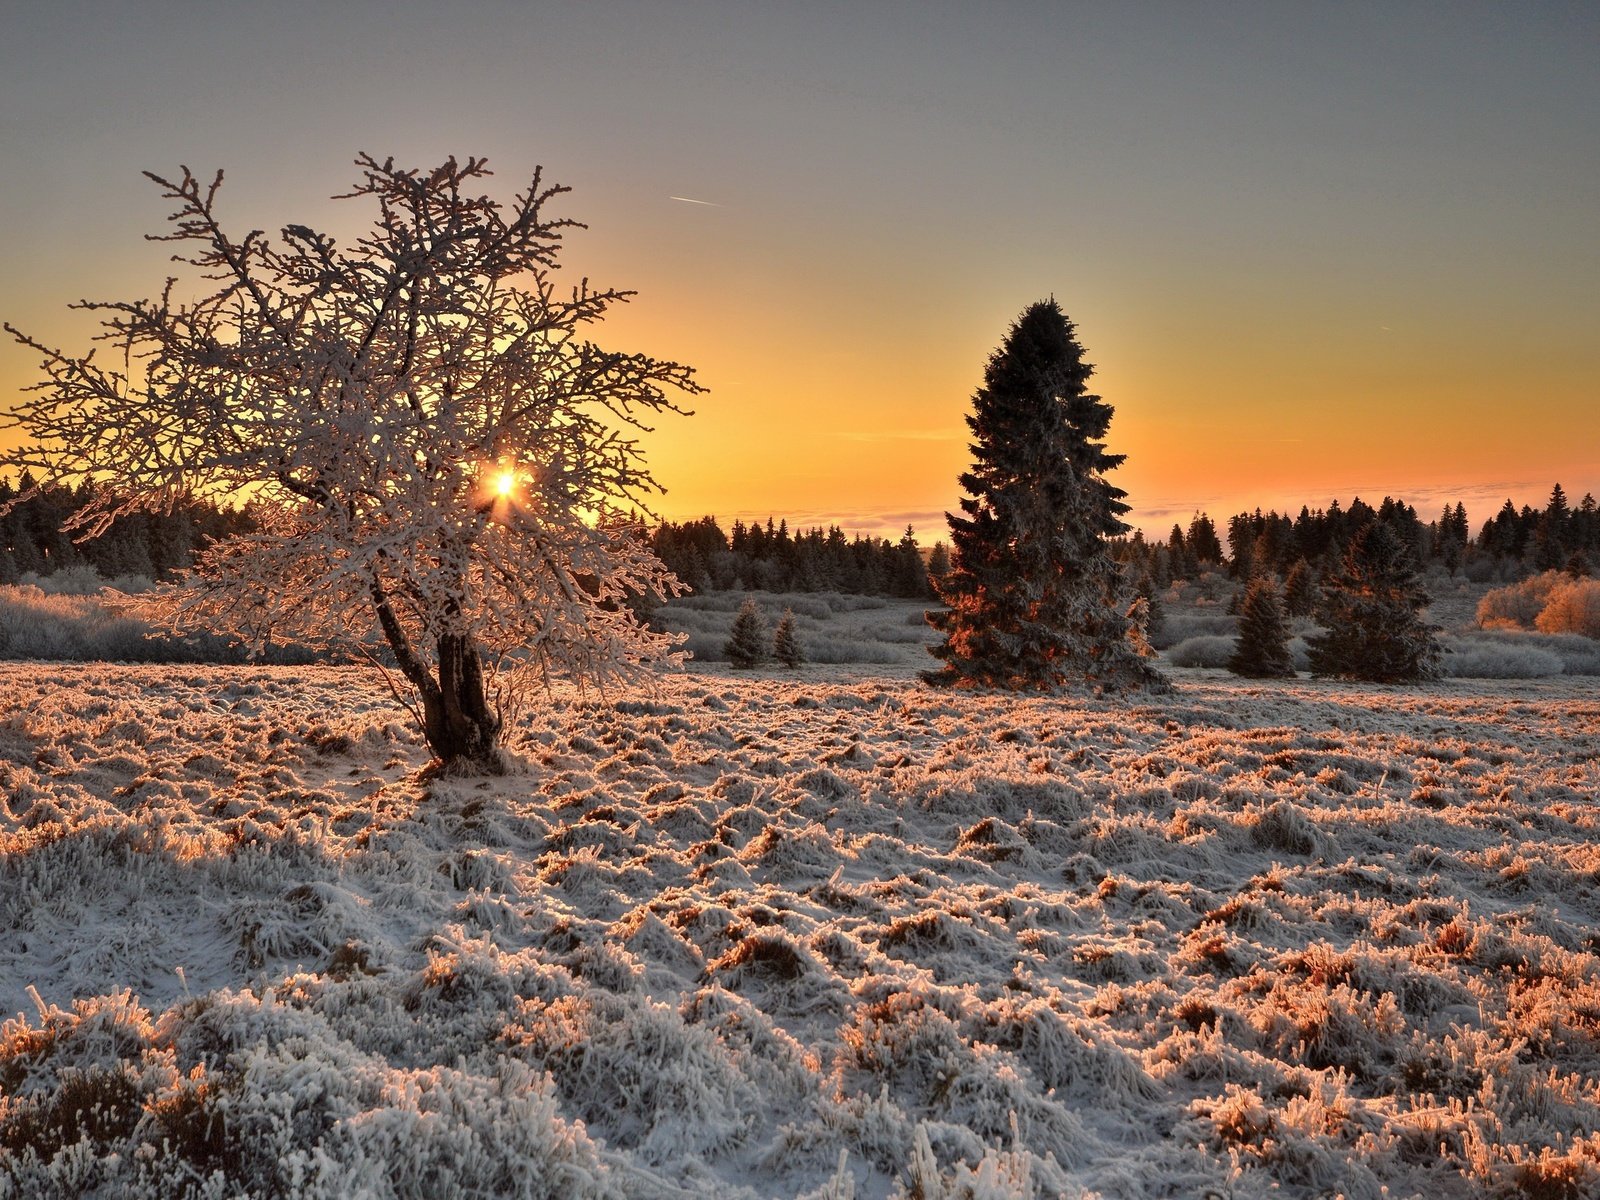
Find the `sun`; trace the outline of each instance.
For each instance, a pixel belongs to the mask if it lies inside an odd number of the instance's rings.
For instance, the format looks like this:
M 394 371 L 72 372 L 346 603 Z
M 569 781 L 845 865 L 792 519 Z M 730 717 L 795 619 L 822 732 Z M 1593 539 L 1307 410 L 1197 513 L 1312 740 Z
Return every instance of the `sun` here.
M 506 469 L 497 473 L 494 479 L 494 488 L 497 495 L 503 498 L 509 498 L 514 490 L 516 482 L 516 475 L 512 470 Z

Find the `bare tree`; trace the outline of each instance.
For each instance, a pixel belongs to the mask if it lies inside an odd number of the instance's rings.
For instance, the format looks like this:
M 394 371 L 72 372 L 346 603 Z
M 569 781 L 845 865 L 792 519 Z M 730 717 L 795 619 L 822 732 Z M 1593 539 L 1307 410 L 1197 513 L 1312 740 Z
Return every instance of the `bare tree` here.
M 221 171 L 206 185 L 184 168 L 176 181 L 149 174 L 173 206 L 174 261 L 198 270 L 192 299 L 171 278 L 157 300 L 82 303 L 121 353 L 120 370 L 52 349 L 6 325 L 7 331 L 43 355 L 44 379 L 3 424 L 23 429 L 27 442 L 8 459 L 49 482 L 94 479 L 103 485 L 75 519 L 75 534 L 91 538 L 124 512 L 166 509 L 188 492 L 249 497 L 258 520 L 254 531 L 209 545 L 188 577 L 143 602 L 165 625 L 233 632 L 256 646 L 280 637 L 390 658 L 410 687 L 400 687 L 439 760 L 495 770 L 507 704 L 531 674 L 548 682 L 551 671 L 605 684 L 672 655 L 676 641 L 643 628 L 626 603 L 633 596 L 667 597 L 678 586 L 634 527 L 656 485 L 643 463 L 635 435 L 653 413 L 680 411 L 672 395 L 700 391 L 688 367 L 598 347 L 583 332 L 630 292 L 554 285 L 563 232 L 579 222 L 546 217 L 547 204 L 567 189 L 543 184 L 539 170 L 509 205 L 478 193 L 490 172 L 481 158 L 419 171 L 361 154 L 352 198 L 376 206 L 374 224 L 349 248 L 302 225 L 286 225 L 278 242 L 254 230 L 235 241 L 216 215 Z

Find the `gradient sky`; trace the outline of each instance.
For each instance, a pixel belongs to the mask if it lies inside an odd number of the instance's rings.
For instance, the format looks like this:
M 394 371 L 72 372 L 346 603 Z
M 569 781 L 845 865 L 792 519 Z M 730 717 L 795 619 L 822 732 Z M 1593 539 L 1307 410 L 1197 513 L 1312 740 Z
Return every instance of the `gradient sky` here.
M 1401 495 L 1431 518 L 1446 500 L 1466 500 L 1475 526 L 1507 497 L 1539 506 L 1558 479 L 1575 499 L 1600 485 L 1600 6 L 1568 4 L 605 3 L 84 3 L 10 4 L 0 55 L 0 317 L 71 349 L 85 346 L 88 327 L 64 308 L 78 297 L 125 298 L 156 292 L 167 270 L 164 248 L 141 241 L 167 214 L 140 170 L 228 170 L 223 207 L 237 230 L 299 222 L 348 236 L 366 213 L 326 198 L 351 183 L 358 149 L 417 165 L 487 154 L 508 197 L 536 163 L 574 191 L 560 211 L 591 225 L 568 242 L 565 270 L 641 293 L 601 339 L 694 364 L 712 393 L 647 440 L 668 517 L 774 515 L 883 533 L 914 522 L 925 544 L 939 537 L 969 456 L 962 421 L 986 359 L 1024 306 L 1052 293 L 1075 322 L 1115 415 L 1109 439 L 1138 524 L 1159 533 L 1192 514 Z M 0 348 L 0 406 L 35 377 L 35 356 L 9 343 Z

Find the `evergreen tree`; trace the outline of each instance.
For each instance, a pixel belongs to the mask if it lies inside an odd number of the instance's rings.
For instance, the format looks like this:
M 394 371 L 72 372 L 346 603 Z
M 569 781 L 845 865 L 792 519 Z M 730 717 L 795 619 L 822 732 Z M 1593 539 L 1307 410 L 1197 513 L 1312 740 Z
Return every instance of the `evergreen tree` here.
M 1212 519 L 1205 513 L 1197 512 L 1192 519 L 1185 541 L 1190 558 L 1198 565 L 1211 564 L 1221 564 L 1224 558 L 1223 548 Z
M 1197 573 L 1198 565 L 1186 541 L 1183 529 L 1175 522 L 1168 537 L 1167 545 L 1171 561 L 1170 569 L 1174 578 L 1183 579 L 1190 579 Z
M 1316 583 L 1309 565 L 1302 557 L 1292 565 L 1286 578 L 1284 589 L 1284 606 L 1291 617 L 1308 617 L 1314 612 L 1317 601 Z
M 1160 628 L 1166 616 L 1159 595 L 1159 588 L 1156 580 L 1149 573 L 1140 577 L 1136 585 L 1136 595 L 1145 601 L 1145 628 L 1147 635 L 1154 635 Z
M 1434 542 L 1436 555 L 1452 579 L 1459 571 L 1465 556 L 1467 541 L 1464 512 L 1459 525 L 1456 514 L 1457 508 L 1446 504 L 1437 525 Z
M 928 618 L 945 637 L 931 652 L 945 664 L 922 677 L 936 684 L 1049 690 L 1077 682 L 1108 689 L 1166 686 L 1163 679 L 1139 654 L 1131 639 L 1120 571 L 1108 540 L 1126 532 L 1124 493 L 1104 478 L 1125 456 L 1106 453 L 1103 442 L 1114 409 L 1085 387 L 1093 371 L 1060 307 L 1052 299 L 1029 306 L 1012 327 L 1003 346 L 991 357 L 967 422 L 973 436 L 974 466 L 961 476 L 963 517 L 949 516 L 955 562 L 938 589 L 947 609 Z
M 1288 647 L 1289 632 L 1285 612 L 1275 580 L 1264 576 L 1251 581 L 1243 601 L 1236 646 L 1228 664 L 1229 670 L 1236 674 L 1253 678 L 1276 678 L 1293 677 L 1294 671 Z
M 903 598 L 924 598 L 928 593 L 928 576 L 912 526 L 908 524 L 904 534 L 893 550 L 893 594 Z
M 941 540 L 935 543 L 931 550 L 927 566 L 927 574 L 931 585 L 936 589 L 951 567 L 951 559 L 948 545 Z
M 754 598 L 747 596 L 737 614 L 724 648 L 729 661 L 736 669 L 751 669 L 767 659 L 769 645 L 766 621 Z
M 786 668 L 796 669 L 805 662 L 797 631 L 793 611 L 786 608 L 774 632 L 773 647 L 773 657 Z
M 1371 521 L 1351 539 L 1338 573 L 1325 584 L 1319 615 L 1325 630 L 1309 639 L 1311 672 L 1318 675 L 1391 683 L 1433 680 L 1439 677 L 1441 652 L 1434 627 L 1423 622 L 1420 612 L 1430 601 L 1418 578 L 1410 551 L 1385 522 Z

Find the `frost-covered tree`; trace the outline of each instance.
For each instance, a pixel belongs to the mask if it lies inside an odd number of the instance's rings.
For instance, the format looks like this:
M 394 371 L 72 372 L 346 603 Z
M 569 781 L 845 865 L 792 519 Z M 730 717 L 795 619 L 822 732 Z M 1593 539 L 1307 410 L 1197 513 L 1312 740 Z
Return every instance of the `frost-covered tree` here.
M 1106 452 L 1103 441 L 1114 409 L 1086 387 L 1093 370 L 1076 339 L 1073 325 L 1053 300 L 1036 303 L 1022 313 L 989 363 L 967 422 L 972 432 L 973 467 L 961 476 L 963 516 L 948 515 L 954 549 L 952 568 L 938 584 L 939 597 L 949 607 L 928 617 L 945 638 L 931 650 L 945 664 L 923 678 L 942 685 L 1048 690 L 1076 684 L 1112 690 L 1163 686 L 1163 679 L 1141 656 L 1131 637 L 1126 589 L 1109 540 L 1126 532 L 1124 493 L 1104 477 L 1125 457 Z
M 774 632 L 773 641 L 773 657 L 786 668 L 797 669 L 805 662 L 793 611 L 786 608 Z
M 1229 671 L 1252 678 L 1274 678 L 1293 677 L 1294 671 L 1288 646 L 1289 628 L 1276 581 L 1271 576 L 1261 576 L 1251 581 L 1242 601 L 1236 646 L 1228 662 Z
M 1308 639 L 1313 674 L 1388 683 L 1427 681 L 1439 678 L 1442 652 L 1435 627 L 1424 622 L 1420 613 L 1430 601 L 1419 580 L 1410 550 L 1384 521 L 1370 520 L 1350 541 L 1338 572 L 1325 582 L 1318 616 L 1325 629 Z
M 495 769 L 503 719 L 523 680 L 560 672 L 597 683 L 631 675 L 672 650 L 672 639 L 645 630 L 627 603 L 642 593 L 665 598 L 676 582 L 626 524 L 654 488 L 632 432 L 698 386 L 685 366 L 598 347 L 584 332 L 628 292 L 555 284 L 563 235 L 580 224 L 546 213 L 563 188 L 545 185 L 539 171 L 508 204 L 480 192 L 490 172 L 481 158 L 413 171 L 362 154 L 350 200 L 372 206 L 374 223 L 348 246 L 298 223 L 284 226 L 280 239 L 225 233 L 218 205 L 221 172 L 206 184 L 185 169 L 175 180 L 149 175 L 174 208 L 168 240 L 195 277 L 148 300 L 83 304 L 103 322 L 103 337 L 123 352 L 119 367 L 62 353 L 6 327 L 43 356 L 45 379 L 10 420 L 28 440 L 9 460 L 40 473 L 46 482 L 95 479 L 105 484 L 71 522 L 79 537 L 99 534 L 125 513 L 168 510 L 185 494 L 249 496 L 256 529 L 209 545 L 186 580 L 145 597 L 145 608 L 174 626 L 231 632 L 257 645 L 279 637 L 391 659 L 410 688 L 400 686 L 438 759 Z
M 733 667 L 741 669 L 749 669 L 761 664 L 768 656 L 769 643 L 767 626 L 763 613 L 754 598 L 747 596 L 737 613 L 724 647 L 724 651 Z

